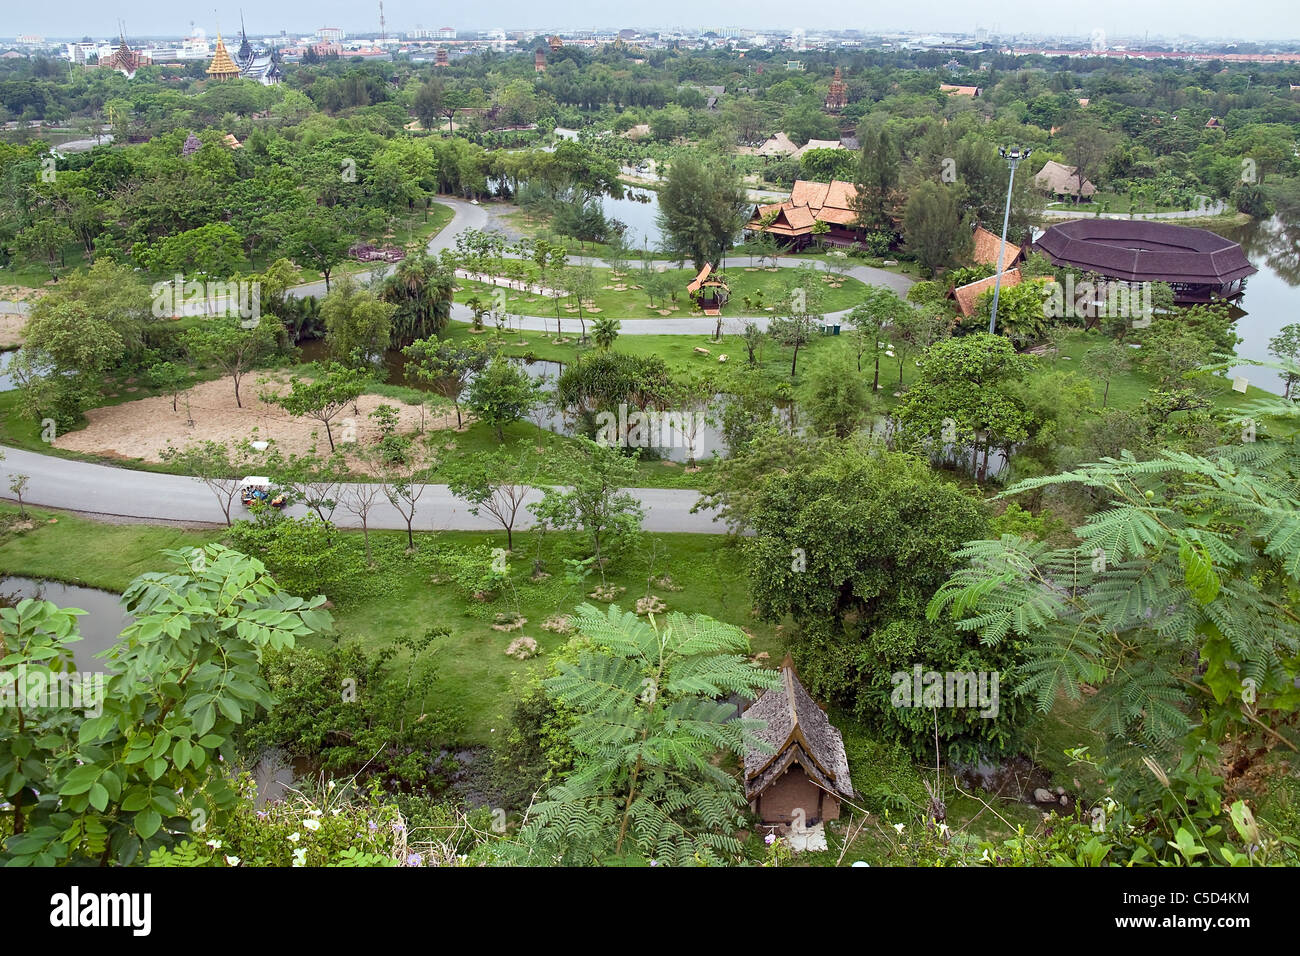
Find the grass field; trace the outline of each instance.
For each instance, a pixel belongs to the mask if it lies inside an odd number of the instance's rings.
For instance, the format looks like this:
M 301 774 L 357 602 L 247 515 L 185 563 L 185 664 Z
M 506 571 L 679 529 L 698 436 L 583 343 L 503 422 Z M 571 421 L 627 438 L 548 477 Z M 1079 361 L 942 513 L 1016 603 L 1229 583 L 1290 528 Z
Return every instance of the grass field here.
M 695 277 L 694 269 L 667 269 L 665 274 L 670 278 L 677 295 L 666 302 L 657 299 L 653 305 L 645 291 L 645 278 L 637 265 L 631 265 L 625 274 L 613 275 L 609 269 L 594 269 L 597 288 L 583 314 L 588 317 L 639 318 L 673 318 L 697 315 L 685 286 Z M 727 318 L 777 314 L 789 300 L 796 270 L 732 266 L 725 272 L 732 298 L 721 310 Z M 555 298 L 462 279 L 456 300 L 463 303 L 475 296 L 489 304 L 496 288 L 505 293 L 504 310 L 509 313 L 549 317 L 556 314 Z M 820 274 L 821 308 L 828 313 L 850 309 L 862 300 L 867 285 L 850 277 L 836 277 Z M 560 317 L 578 318 L 575 297 L 565 295 L 559 302 Z M 529 283 L 536 283 L 539 279 L 535 266 L 531 268 Z M 671 310 L 671 316 L 659 316 L 658 310 Z

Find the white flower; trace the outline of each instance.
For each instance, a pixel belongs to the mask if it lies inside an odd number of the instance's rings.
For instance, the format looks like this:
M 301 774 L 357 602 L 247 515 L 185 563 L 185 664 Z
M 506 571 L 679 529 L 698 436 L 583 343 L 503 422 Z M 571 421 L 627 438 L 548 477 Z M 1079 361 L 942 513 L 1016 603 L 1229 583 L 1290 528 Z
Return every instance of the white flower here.
M 222 841 L 214 839 L 206 842 L 206 845 L 214 850 L 222 848 Z
M 940 823 L 938 828 L 941 836 L 946 836 L 949 831 L 949 826 L 945 823 Z
M 307 818 L 302 821 L 302 826 L 307 829 L 313 831 L 318 831 L 321 825 L 317 819 L 311 818 Z
M 327 789 L 332 791 L 336 787 L 335 781 L 331 780 L 328 782 Z
M 322 811 L 320 809 L 314 808 L 308 811 L 307 811 L 309 816 L 318 818 L 322 815 Z
M 305 858 L 306 852 L 305 848 L 299 848 L 293 851 L 293 855 L 292 866 L 297 867 L 305 865 Z
M 290 841 L 295 843 L 299 841 L 300 837 L 300 833 L 296 832 L 290 834 L 286 839 Z
M 235 856 L 227 855 L 224 858 L 228 866 L 239 866 L 241 861 L 239 857 Z
M 897 833 L 901 835 L 905 828 L 903 823 L 897 823 L 893 825 Z

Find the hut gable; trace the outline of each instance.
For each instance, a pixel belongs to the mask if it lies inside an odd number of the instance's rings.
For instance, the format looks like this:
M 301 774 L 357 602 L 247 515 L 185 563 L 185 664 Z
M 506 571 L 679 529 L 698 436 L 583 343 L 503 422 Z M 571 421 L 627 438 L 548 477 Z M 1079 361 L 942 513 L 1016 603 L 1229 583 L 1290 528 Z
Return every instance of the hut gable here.
M 1080 185 L 1077 167 L 1065 165 L 1049 160 L 1034 177 L 1034 182 L 1037 187 L 1054 195 L 1090 197 L 1096 193 L 1096 188 L 1086 177 Z
M 782 665 L 782 683 L 765 693 L 744 712 L 743 718 L 765 721 L 766 727 L 757 734 L 768 746 L 770 752 L 752 748 L 745 755 L 745 794 L 757 812 L 768 822 L 789 822 L 790 812 L 802 808 L 808 820 L 838 818 L 840 800 L 854 796 L 842 736 L 799 681 L 791 659 L 788 655 Z

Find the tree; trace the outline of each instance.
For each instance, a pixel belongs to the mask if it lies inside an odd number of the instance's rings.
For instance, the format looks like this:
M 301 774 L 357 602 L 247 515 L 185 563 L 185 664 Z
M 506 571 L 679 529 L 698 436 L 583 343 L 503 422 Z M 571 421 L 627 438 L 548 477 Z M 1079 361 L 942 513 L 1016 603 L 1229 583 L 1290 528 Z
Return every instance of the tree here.
M 172 569 L 140 575 L 127 588 L 122 601 L 133 620 L 112 650 L 101 689 L 82 681 L 84 717 L 70 706 L 31 712 L 26 703 L 0 709 L 0 765 L 8 768 L 0 783 L 7 833 L 2 858 L 18 865 L 128 865 L 190 836 L 199 820 L 219 822 L 238 797 L 226 770 L 236 762 L 236 729 L 273 702 L 258 665 L 265 652 L 293 647 L 295 642 L 332 626 L 321 597 L 301 599 L 283 592 L 258 561 L 216 544 L 198 548 L 164 552 Z M 75 609 L 61 609 L 46 601 L 25 601 L 0 619 L 0 638 L 10 661 L 54 684 L 72 668 L 70 645 L 78 640 Z
M 11 474 L 9 489 L 17 500 L 20 512 L 20 516 L 24 521 L 28 517 L 25 507 L 23 496 L 27 489 L 30 480 L 30 476 L 23 474 Z
M 756 352 L 760 349 L 767 336 L 763 329 L 756 322 L 750 321 L 745 324 L 741 334 L 741 339 L 746 350 L 748 364 L 753 366 L 757 364 Z
M 870 354 L 874 362 L 872 392 L 879 391 L 879 372 L 880 356 L 884 348 L 883 340 L 889 336 L 886 330 L 915 310 L 893 290 L 882 286 L 873 286 L 868 288 L 861 302 L 851 310 L 848 318 L 855 330 L 855 344 L 857 356 L 857 367 L 860 372 L 863 353 Z
M 1076 185 L 1081 193 L 1083 184 L 1095 178 L 1104 160 L 1120 142 L 1118 136 L 1103 126 L 1094 111 L 1088 111 L 1078 115 L 1069 125 L 1062 138 L 1065 153 L 1076 168 Z M 1075 202 L 1080 201 L 1081 196 L 1076 194 Z
M 856 192 L 853 202 L 857 227 L 865 231 L 883 231 L 892 235 L 894 231 L 893 212 L 894 194 L 899 178 L 899 153 L 884 128 L 868 128 L 860 131 L 860 156 L 854 183 Z
M 749 204 L 737 173 L 729 166 L 719 162 L 708 162 L 686 152 L 674 159 L 659 197 L 658 225 L 664 237 L 664 247 L 681 261 L 691 259 L 697 271 L 709 263 L 719 263 L 727 250 L 731 248 L 747 216 Z
M 1232 770 L 1241 774 L 1281 741 L 1278 732 L 1294 725 L 1297 706 L 1295 649 L 1300 630 L 1291 608 L 1300 570 L 1295 531 L 1300 519 L 1290 486 L 1296 465 L 1295 448 L 1284 442 L 1269 456 L 1250 443 L 1236 443 L 1204 457 L 1165 450 L 1148 462 L 1128 456 L 1014 484 L 1003 496 L 1069 485 L 1080 486 L 1098 499 L 1099 508 L 1074 532 L 1080 543 L 1061 549 L 1011 536 L 969 543 L 955 555 L 963 564 L 935 597 L 928 611 L 933 621 L 949 613 L 959 627 L 993 648 L 1016 644 L 1025 658 L 1018 691 L 1048 713 L 1063 699 L 1079 703 L 1087 692 L 1094 727 L 1106 730 L 1106 775 L 1129 794 L 1158 786 L 1141 766 L 1200 763 L 1203 740 L 1209 743 L 1211 767 L 1229 736 L 1245 764 Z M 1293 416 L 1294 405 L 1273 400 L 1272 409 Z
M 1110 340 L 1092 347 L 1083 355 L 1082 364 L 1086 372 L 1104 382 L 1103 402 L 1101 407 L 1106 408 L 1108 404 L 1108 394 L 1112 379 L 1127 372 L 1131 366 L 1129 355 L 1131 350 L 1121 343 Z
M 382 301 L 370 291 L 362 288 L 350 277 L 343 277 L 321 303 L 321 313 L 326 329 L 326 346 L 332 360 L 353 366 L 364 367 L 376 365 L 388 348 L 392 333 L 392 318 L 398 307 Z
M 171 398 L 173 412 L 178 411 L 179 395 L 190 388 L 195 379 L 194 370 L 187 365 L 175 362 L 163 361 L 150 367 L 147 374 L 152 385 Z
M 1009 681 L 1014 655 L 1006 650 L 991 654 L 953 627 L 935 627 L 926 620 L 926 606 L 956 566 L 951 552 L 987 527 L 980 502 L 909 454 L 888 452 L 862 438 L 815 445 L 801 468 L 773 470 L 761 479 L 747 517 L 752 536 L 746 538 L 747 566 L 755 608 L 768 621 L 794 620 L 791 649 L 803 680 L 815 696 L 843 706 L 891 740 L 933 760 L 937 734 L 950 759 L 970 759 L 983 750 L 1001 752 L 1011 744 L 1016 713 L 1008 705 L 991 715 L 977 707 L 925 709 L 894 706 L 895 675 L 905 673 L 910 685 L 914 663 L 923 662 L 925 671 L 1002 672 Z
M 184 333 L 183 341 L 188 352 L 200 364 L 215 365 L 232 378 L 237 407 L 242 407 L 240 388 L 243 377 L 251 370 L 267 359 L 277 348 L 277 329 L 280 323 L 273 317 L 263 316 L 254 326 L 246 327 L 235 319 L 220 319 L 210 320 Z
M 1281 361 L 1300 368 L 1300 323 L 1292 323 L 1282 327 L 1277 335 L 1269 339 L 1269 353 Z M 1300 370 L 1294 371 L 1289 370 L 1285 371 L 1285 383 L 1284 398 L 1290 398 L 1293 385 L 1300 377 Z
M 432 339 L 418 339 L 401 350 L 407 359 L 405 373 L 416 381 L 429 386 L 454 404 L 457 416 L 457 429 L 464 427 L 461 412 L 461 399 L 471 377 L 482 371 L 488 361 L 488 353 L 481 345 L 474 343 L 465 345 Z
M 425 460 L 420 451 L 414 448 L 410 439 L 402 437 L 397 440 L 396 454 L 391 453 L 380 460 L 383 493 L 403 517 L 408 535 L 408 550 L 413 552 L 415 548 L 413 537 L 413 522 L 419 501 L 427 487 L 427 482 L 433 470 L 434 464 Z
M 67 226 L 52 218 L 42 218 L 33 222 L 17 234 L 16 241 L 19 248 L 31 258 L 44 261 L 50 273 L 51 279 L 57 281 L 58 277 L 56 266 L 62 262 L 64 250 L 68 244 L 74 241 L 75 235 Z
M 261 396 L 264 401 L 281 407 L 291 416 L 313 418 L 325 426 L 331 453 L 336 450 L 331 424 L 334 418 L 361 395 L 370 383 L 370 376 L 354 368 L 336 363 L 314 363 L 310 366 L 307 380 L 291 375 L 288 394 L 269 389 Z
M 609 351 L 618 337 L 621 324 L 618 320 L 611 317 L 600 316 L 593 322 L 593 338 L 598 348 L 604 351 Z
M 978 481 L 986 476 L 990 447 L 1008 449 L 1028 436 L 1034 423 L 1012 385 L 1027 375 L 1033 360 L 1018 355 L 1006 338 L 981 332 L 937 343 L 925 356 L 920 374 L 898 406 L 898 414 L 906 432 L 913 440 L 973 447 L 972 470 Z M 983 461 L 977 468 L 976 459 L 982 450 Z
M 607 558 L 628 546 L 639 536 L 645 512 L 635 497 L 621 489 L 633 483 L 638 473 L 635 458 L 623 455 L 620 448 L 604 445 L 580 436 L 574 439 L 576 447 L 555 459 L 550 470 L 564 487 L 545 488 L 542 500 L 529 506 L 536 516 L 550 527 L 585 532 L 591 540 L 595 562 L 604 581 Z
M 366 563 L 373 566 L 371 547 L 368 535 L 368 522 L 370 514 L 383 492 L 384 487 L 380 484 L 352 482 L 340 485 L 339 503 L 344 510 L 353 515 L 360 521 L 362 529 Z
M 524 418 L 540 400 L 541 384 L 509 360 L 499 355 L 492 359 L 482 371 L 476 374 L 469 387 L 467 405 L 477 418 L 493 428 L 499 441 L 505 441 L 504 426 Z
M 908 250 L 915 256 L 919 264 L 933 275 L 954 264 L 966 256 L 971 244 L 971 231 L 963 221 L 957 192 L 933 181 L 924 181 L 911 191 L 904 210 L 903 231 Z
M 796 375 L 798 350 L 814 341 L 815 329 L 813 317 L 807 314 L 797 314 L 786 317 L 774 317 L 769 324 L 767 333 L 776 342 L 793 350 L 792 356 L 791 377 Z
M 739 859 L 742 846 L 733 834 L 742 824 L 747 801 L 736 778 L 711 759 L 720 748 L 739 760 L 752 747 L 763 747 L 757 736 L 758 722 L 734 719 L 734 710 L 718 700 L 735 692 L 751 698 L 778 682 L 775 672 L 761 670 L 748 661 L 749 641 L 740 629 L 701 615 L 670 614 L 662 625 L 611 606 L 607 613 L 585 603 L 574 613 L 579 632 L 588 642 L 578 652 L 576 663 L 562 658 L 545 686 L 550 697 L 575 716 L 564 732 L 576 754 L 574 771 L 530 810 L 516 843 L 502 845 L 509 861 L 539 865 L 599 863 L 626 857 L 634 849 L 643 859 L 675 865 L 719 865 Z
M 875 402 L 874 394 L 857 370 L 846 359 L 838 357 L 818 365 L 809 376 L 808 395 L 802 404 L 814 428 L 821 433 L 843 439 L 855 432 L 867 418 Z
M 399 349 L 417 340 L 442 335 L 448 325 L 455 289 L 454 269 L 450 264 L 421 253 L 405 257 L 384 281 L 380 290 L 380 298 L 396 307 L 392 317 L 391 345 Z M 476 318 L 482 318 L 476 310 Z
M 537 477 L 539 468 L 530 443 L 521 441 L 514 449 L 502 448 L 476 453 L 448 464 L 445 469 L 447 483 L 452 494 L 468 502 L 470 513 L 478 516 L 485 511 L 507 531 L 507 549 L 513 551 L 513 529 L 518 515 Z
M 65 302 L 36 307 L 26 327 L 24 346 L 10 365 L 10 372 L 22 390 L 26 409 L 36 418 L 52 417 L 63 429 L 73 426 L 85 410 L 98 402 L 102 394 L 101 377 L 123 354 L 123 341 L 118 332 L 107 322 L 85 314 L 75 304 Z
M 286 248 L 290 256 L 301 264 L 310 265 L 322 274 L 326 284 L 326 292 L 330 292 L 330 282 L 332 271 L 345 257 L 355 238 L 347 229 L 335 211 L 326 206 L 314 205 L 305 210 L 285 215 L 283 223 Z

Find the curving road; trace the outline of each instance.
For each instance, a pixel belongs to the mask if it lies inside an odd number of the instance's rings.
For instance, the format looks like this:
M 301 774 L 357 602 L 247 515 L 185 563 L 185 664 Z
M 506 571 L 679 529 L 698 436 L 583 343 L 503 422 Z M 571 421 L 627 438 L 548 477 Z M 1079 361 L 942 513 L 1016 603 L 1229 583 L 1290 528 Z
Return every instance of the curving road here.
M 198 479 L 85 462 L 6 447 L 2 472 L 28 475 L 31 480 L 23 501 L 30 504 L 119 519 L 178 524 L 225 524 L 225 518 L 215 495 Z M 694 490 L 632 488 L 647 513 L 642 527 L 653 532 L 721 533 L 724 529 L 711 509 L 691 512 L 700 497 Z M 446 485 L 429 484 L 419 498 L 413 528 L 422 531 L 451 530 L 498 530 L 496 522 L 469 514 L 465 503 L 451 495 Z M 507 229 L 492 207 L 443 197 L 438 200 L 454 209 L 453 220 L 428 243 L 431 253 L 454 247 L 457 234 L 469 229 Z M 712 334 L 717 320 L 708 316 L 676 319 L 621 319 L 621 334 Z M 855 264 L 846 273 L 859 280 L 905 292 L 913 281 L 895 273 Z M 398 510 L 381 493 L 368 520 L 370 528 L 405 530 L 405 522 Z M 526 316 L 520 319 L 523 329 L 555 329 L 554 317 Z M 360 521 L 340 508 L 333 517 L 341 527 L 360 528 Z M 296 287 L 297 295 L 324 294 L 323 281 Z M 456 303 L 451 314 L 454 320 L 472 322 L 472 311 Z M 27 303 L 0 301 L 0 311 L 27 313 Z M 523 508 L 517 527 L 532 527 L 533 515 Z M 780 256 L 778 265 L 795 267 L 808 261 Z M 579 332 L 578 319 L 564 318 L 564 331 Z M 574 257 L 571 261 L 601 266 L 605 263 L 593 257 Z M 243 516 L 242 506 L 236 501 L 231 517 Z M 288 513 L 306 514 L 306 508 L 295 505 Z M 761 316 L 751 319 L 764 327 L 770 319 Z M 732 257 L 729 262 L 740 265 L 747 257 Z M 533 491 L 528 500 L 537 500 L 541 493 Z M 844 311 L 827 316 L 842 319 Z

